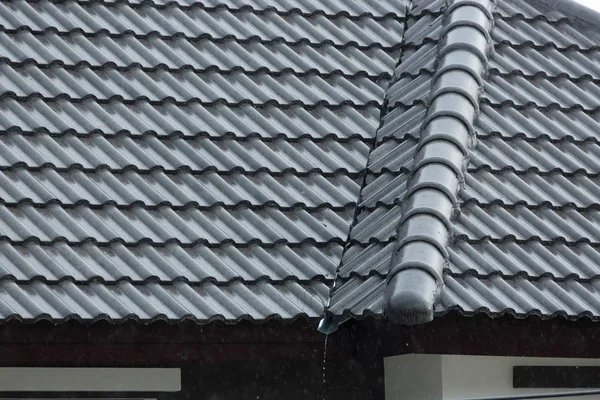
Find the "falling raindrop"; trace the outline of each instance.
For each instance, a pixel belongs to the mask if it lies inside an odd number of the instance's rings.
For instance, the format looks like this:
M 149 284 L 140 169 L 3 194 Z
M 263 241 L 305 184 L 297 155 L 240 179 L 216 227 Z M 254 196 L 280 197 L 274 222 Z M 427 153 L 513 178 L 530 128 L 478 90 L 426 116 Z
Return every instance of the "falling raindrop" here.
M 326 334 L 325 337 L 323 354 L 322 373 L 322 385 L 323 399 L 321 400 L 326 400 L 326 368 L 327 354 L 328 338 L 329 334 Z

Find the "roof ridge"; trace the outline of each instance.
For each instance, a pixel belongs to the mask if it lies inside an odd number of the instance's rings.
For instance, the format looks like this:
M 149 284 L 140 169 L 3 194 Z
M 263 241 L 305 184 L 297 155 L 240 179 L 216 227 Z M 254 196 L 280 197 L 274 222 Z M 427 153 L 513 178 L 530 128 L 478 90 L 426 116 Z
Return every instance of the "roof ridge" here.
M 397 227 L 396 249 L 392 257 L 385 293 L 386 314 L 392 322 L 407 324 L 417 324 L 431 321 L 434 316 L 434 308 L 443 287 L 443 269 L 449 258 L 447 247 L 452 229 L 452 217 L 458 205 L 457 193 L 464 182 L 465 166 L 474 143 L 474 124 L 479 108 L 481 90 L 488 65 L 488 52 L 492 50 L 490 33 L 494 23 L 493 11 L 497 0 L 449 0 L 442 21 L 438 50 L 435 56 L 436 70 L 431 80 L 431 91 L 427 98 L 428 110 L 414 158 L 414 170 L 407 187 L 403 209 L 403 216 Z M 396 88 L 390 87 L 395 94 L 406 97 L 401 88 Z

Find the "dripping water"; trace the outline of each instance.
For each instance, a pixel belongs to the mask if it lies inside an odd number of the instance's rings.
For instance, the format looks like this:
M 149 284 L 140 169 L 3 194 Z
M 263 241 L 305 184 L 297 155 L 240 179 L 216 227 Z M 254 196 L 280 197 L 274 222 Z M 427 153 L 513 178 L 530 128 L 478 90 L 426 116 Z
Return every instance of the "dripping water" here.
M 322 390 L 323 396 L 322 400 L 326 400 L 326 368 L 327 354 L 328 338 L 329 334 L 326 334 L 325 337 L 323 353 L 322 372 Z

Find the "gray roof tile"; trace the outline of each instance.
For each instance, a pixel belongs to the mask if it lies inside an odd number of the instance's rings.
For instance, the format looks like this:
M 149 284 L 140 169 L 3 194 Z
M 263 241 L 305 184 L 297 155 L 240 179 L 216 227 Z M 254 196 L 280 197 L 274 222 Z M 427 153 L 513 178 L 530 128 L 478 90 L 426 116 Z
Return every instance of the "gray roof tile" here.
M 414 159 L 414 155 L 418 141 L 408 136 L 405 140 L 399 140 L 393 139 L 382 142 L 370 153 L 368 166 L 369 170 L 378 173 L 384 171 L 400 172 L 412 169 Z
M 331 314 L 340 317 L 352 317 L 359 318 L 371 315 L 376 315 L 381 316 L 384 311 L 384 292 L 386 285 L 386 279 L 379 276 L 373 276 L 366 279 L 355 277 L 345 281 L 337 281 L 344 284 L 337 284 L 337 289 L 332 295 L 329 308 L 326 310 Z
M 194 206 L 204 208 L 219 204 L 229 207 L 235 207 L 245 204 L 252 206 L 276 205 L 281 209 L 297 207 L 312 208 L 326 205 L 330 207 L 337 208 L 355 204 L 360 186 L 357 180 L 340 173 L 328 178 L 316 173 L 301 177 L 291 173 L 275 176 L 264 172 L 249 176 L 238 172 L 222 174 L 211 172 L 199 175 L 186 170 L 173 174 L 167 174 L 159 170 L 147 174 L 131 171 L 115 174 L 103 168 L 93 173 L 86 173 L 77 169 L 65 172 L 58 172 L 50 167 L 37 171 L 29 171 L 23 167 L 10 170 L 0 171 L 0 201 L 5 204 L 28 202 L 39 205 L 53 203 L 69 206 L 84 204 L 96 207 L 112 204 L 125 208 L 135 204 L 142 204 L 148 207 L 167 205 L 177 208 Z
M 261 282 L 251 285 L 240 282 L 234 282 L 226 286 L 220 286 L 210 283 L 196 285 L 180 282 L 164 285 L 154 282 L 147 283 L 142 286 L 123 281 L 114 285 L 107 285 L 97 282 L 81 285 L 68 281 L 50 285 L 37 281 L 26 284 L 21 284 L 11 281 L 2 281 L 0 285 L 0 318 L 6 320 L 10 319 L 29 320 L 49 319 L 57 322 L 72 319 L 91 321 L 99 319 L 118 320 L 135 320 L 150 321 L 159 319 L 176 321 L 188 319 L 204 322 L 215 320 L 237 321 L 243 319 L 255 320 L 278 319 L 294 319 L 302 316 L 315 318 L 320 315 L 329 290 L 326 284 L 316 281 L 305 286 L 293 281 L 276 284 Z
M 545 18 L 551 21 L 558 21 L 568 17 L 559 10 L 544 4 L 544 0 L 509 0 L 507 1 L 498 1 L 494 10 L 494 14 L 508 18 L 512 18 L 539 19 L 541 15 Z M 438 0 L 413 0 L 413 7 L 410 14 L 417 15 L 421 15 L 427 13 L 440 13 L 444 11 L 446 7 L 446 3 Z
M 600 140 L 600 112 L 586 112 L 578 109 L 560 110 L 555 108 L 545 109 L 539 109 L 533 106 L 516 109 L 510 105 L 498 107 L 493 107 L 488 104 L 482 104 L 482 111 L 476 124 L 478 132 L 484 135 L 498 135 L 506 138 L 521 137 L 529 139 L 546 138 L 555 141 L 571 140 L 575 141 Z
M 570 174 L 577 172 L 584 172 L 590 175 L 596 175 L 600 167 L 600 151 L 599 144 L 594 141 L 587 141 L 583 143 L 576 143 L 569 141 L 553 142 L 546 139 L 539 139 L 534 142 L 519 138 L 505 140 L 496 136 L 485 136 L 478 139 L 476 147 L 472 151 L 469 166 L 470 171 L 478 171 L 482 169 L 501 170 L 509 169 L 519 172 L 526 172 L 530 170 L 535 170 L 545 173 L 561 170 L 563 173 Z M 418 141 L 409 137 L 405 141 L 387 140 L 374 150 L 369 157 L 369 169 L 374 172 L 403 172 L 412 171 L 414 167 L 413 155 Z
M 198 173 L 213 171 L 241 171 L 250 175 L 260 170 L 276 173 L 292 172 L 303 173 L 321 172 L 331 174 L 338 172 L 359 173 L 364 169 L 369 148 L 367 144 L 359 139 L 354 139 L 348 142 L 339 142 L 332 138 L 317 144 L 308 138 L 295 141 L 280 139 L 266 141 L 256 138 L 242 140 L 227 138 L 215 141 L 202 137 L 189 139 L 178 137 L 162 140 L 153 136 L 131 137 L 121 135 L 108 137 L 98 134 L 79 136 L 68 134 L 57 137 L 44 134 L 25 136 L 15 133 L 5 134 L 0 142 L 0 169 L 24 166 L 31 168 L 81 169 L 88 171 L 102 169 L 117 171 L 134 170 L 148 172 L 157 169 L 172 172 L 188 170 Z
M 573 318 L 587 316 L 597 319 L 600 309 L 598 279 L 586 284 L 575 280 L 557 281 L 547 278 L 531 281 L 524 277 L 515 277 L 508 279 L 497 276 L 481 279 L 474 276 L 456 277 L 445 273 L 444 278 L 444 287 L 435 310 L 438 315 L 457 310 L 468 315 L 484 312 L 496 316 L 508 313 L 522 318 L 528 315 L 540 315 L 546 318 L 561 315 Z M 365 280 L 358 278 L 351 279 L 335 297 L 335 306 L 329 309 L 331 313 L 348 317 L 363 318 L 370 315 L 380 316 L 384 313 L 383 293 L 385 289 L 385 278 L 374 276 Z
M 507 20 L 501 18 L 497 18 L 495 28 L 492 33 L 494 40 L 498 43 L 504 43 L 528 47 L 536 47 L 551 46 L 560 49 L 569 49 L 573 48 L 581 50 L 587 50 L 598 49 L 598 43 L 600 39 L 600 32 L 596 29 L 585 29 L 580 26 L 574 26 L 569 20 L 561 20 L 560 22 L 554 23 L 541 19 L 536 19 L 528 21 L 518 18 Z
M 495 243 L 487 239 L 478 243 L 472 243 L 465 241 L 458 241 L 450 249 L 450 262 L 448 268 L 453 275 L 470 274 L 482 277 L 497 275 L 508 277 L 517 276 L 524 276 L 533 278 L 542 277 L 551 277 L 556 280 L 575 279 L 582 281 L 593 279 L 600 277 L 600 253 L 596 247 L 586 243 L 581 243 L 573 246 L 558 242 L 550 245 L 532 241 L 525 244 L 517 244 L 510 241 Z
M 361 243 L 380 242 L 384 242 L 389 240 L 396 236 L 396 229 L 399 221 L 402 216 L 402 209 L 398 205 L 391 208 L 380 207 L 372 211 L 364 211 L 358 215 L 356 222 L 352 229 L 350 236 L 350 240 Z
M 445 288 L 441 295 L 441 301 L 437 308 L 438 312 L 446 312 L 453 309 L 458 309 L 467 313 L 472 313 L 485 311 L 495 315 L 509 313 L 521 316 L 532 314 L 550 317 L 556 315 L 562 315 L 575 317 L 600 315 L 599 288 L 599 283 L 596 279 L 590 283 L 583 283 L 573 280 L 557 282 L 549 278 L 531 281 L 523 277 L 517 277 L 510 279 L 506 279 L 496 276 L 483 280 L 470 276 L 459 278 L 445 275 Z
M 382 119 L 382 123 L 376 134 L 378 142 L 385 140 L 392 137 L 400 140 L 406 136 L 411 136 L 416 139 L 419 135 L 421 126 L 425 120 L 427 107 L 422 103 L 418 103 L 412 106 L 406 107 L 399 105 L 393 109 L 388 110 Z
M 565 51 L 560 51 L 552 47 L 538 49 L 527 47 L 517 48 L 507 45 L 498 45 L 491 61 L 490 69 L 491 73 L 510 74 L 521 74 L 527 76 L 534 76 L 559 77 L 564 76 L 574 79 L 600 79 L 600 49 L 584 53 L 572 48 Z
M 128 34 L 116 38 L 104 33 L 89 37 L 77 30 L 69 35 L 61 35 L 52 31 L 42 34 L 33 34 L 28 31 L 21 30 L 14 33 L 0 32 L 0 55 L 14 65 L 32 63 L 41 66 L 56 64 L 73 69 L 79 64 L 86 64 L 95 69 L 102 69 L 112 65 L 121 69 L 132 69 L 135 65 L 147 70 L 158 69 L 175 69 L 184 68 L 199 71 L 210 69 L 227 73 L 243 71 L 249 73 L 268 72 L 272 74 L 291 72 L 302 74 L 317 72 L 324 74 L 366 75 L 374 77 L 386 76 L 395 64 L 396 52 L 387 52 L 378 48 L 363 50 L 353 47 L 337 48 L 332 45 L 324 45 L 317 48 L 310 44 L 304 43 L 293 46 L 281 42 L 269 43 L 254 42 L 248 43 L 231 40 L 216 44 L 212 39 L 191 40 L 181 37 L 171 39 L 152 36 L 141 38 Z
M 113 243 L 107 246 L 85 243 L 79 246 L 71 246 L 61 241 L 50 245 L 42 245 L 32 242 L 16 245 L 6 240 L 0 240 L 0 280 L 15 280 L 23 283 L 37 280 L 49 283 L 56 283 L 65 279 L 80 283 L 129 281 L 139 283 L 153 281 L 168 283 L 173 281 L 229 283 L 237 280 L 244 282 L 267 281 L 274 282 L 286 280 L 309 281 L 319 278 L 332 279 L 341 257 L 342 246 L 334 243 L 326 245 L 303 244 L 298 246 L 279 245 L 269 248 L 255 244 L 240 246 L 229 244 L 213 247 L 200 244 L 188 248 L 172 242 L 160 248 L 146 243 L 132 248 L 120 243 Z
M 544 18 L 550 21 L 559 21 L 568 17 L 565 14 L 550 5 L 544 4 L 544 1 L 533 0 L 511 0 L 507 1 L 502 1 L 498 2 L 495 12 L 503 17 L 514 19 L 537 19 Z
M 152 105 L 144 100 L 137 101 L 134 108 L 116 100 L 101 104 L 91 99 L 75 103 L 62 99 L 49 102 L 36 98 L 23 102 L 10 98 L 0 99 L 0 111 L 4 117 L 0 121 L 0 129 L 25 132 L 44 131 L 55 134 L 69 132 L 82 134 L 94 132 L 110 135 L 121 133 L 136 136 L 151 133 L 160 136 L 178 135 L 187 136 L 201 135 L 215 137 L 230 135 L 238 137 L 257 136 L 268 138 L 285 137 L 296 139 L 301 137 L 322 138 L 332 135 L 342 140 L 352 137 L 363 137 L 367 139 L 374 137 L 379 119 L 379 108 L 375 106 L 357 109 L 350 105 L 339 107 L 334 110 L 324 107 L 318 107 L 308 110 L 300 105 L 282 108 L 273 105 L 259 108 L 250 104 L 229 106 L 223 104 L 203 105 L 194 102 L 184 106 L 168 102 Z
M 584 52 L 576 48 L 560 49 L 550 46 L 536 48 L 506 44 L 496 44 L 495 50 L 490 59 L 489 73 L 493 75 L 522 75 L 528 77 L 543 77 L 554 78 L 567 77 L 574 80 L 581 79 L 600 79 L 600 48 Z M 410 48 L 403 52 L 403 62 L 399 63 L 395 71 L 395 77 L 401 78 L 405 76 L 413 77 L 418 76 L 425 71 L 431 73 L 435 73 L 435 57 L 431 57 L 437 50 L 437 43 L 426 43 L 421 46 Z
M 326 207 L 310 212 L 299 208 L 291 211 L 283 211 L 273 207 L 265 207 L 255 210 L 244 205 L 232 210 L 216 205 L 210 210 L 203 210 L 191 207 L 183 210 L 174 210 L 166 205 L 152 211 L 138 205 L 124 211 L 112 205 L 96 210 L 83 205 L 68 209 L 53 205 L 37 208 L 27 203 L 17 207 L 0 206 L 0 236 L 15 242 L 35 241 L 48 242 L 63 240 L 74 244 L 90 241 L 105 243 L 114 241 L 132 244 L 147 242 L 159 245 L 166 242 L 175 242 L 188 245 L 202 243 L 213 245 L 224 243 L 260 243 L 271 244 L 280 243 L 327 242 L 333 241 L 341 243 L 346 236 L 354 208 L 348 207 L 342 211 L 334 211 Z
M 600 76 L 595 61 L 600 31 L 549 7 L 542 2 L 500 1 L 494 12 L 495 25 L 490 32 L 493 45 L 479 113 L 471 132 L 474 146 L 457 161 L 441 148 L 422 156 L 423 148 L 436 140 L 449 140 L 463 150 L 461 142 L 433 129 L 426 115 L 438 106 L 430 101 L 439 95 L 440 84 L 434 81 L 448 65 L 441 62 L 438 53 L 458 36 L 460 26 L 450 29 L 442 42 L 439 37 L 455 15 L 445 1 L 426 0 L 415 2 L 407 26 L 407 44 L 386 95 L 390 106 L 377 133 L 377 146 L 369 155 L 370 173 L 361 192 L 361 210 L 350 236 L 361 240 L 345 250 L 328 311 L 340 321 L 350 316 L 383 315 L 388 276 L 412 260 L 419 269 L 430 260 L 421 253 L 421 258 L 413 260 L 415 245 L 401 253 L 411 235 L 423 235 L 414 240 L 432 240 L 431 231 L 407 229 L 399 234 L 400 246 L 387 242 L 368 244 L 370 238 L 391 238 L 396 233 L 381 222 L 410 220 L 415 204 L 408 204 L 414 197 L 413 184 L 423 178 L 410 175 L 430 157 L 457 172 L 463 159 L 467 170 L 457 201 L 447 256 L 436 260 L 443 266 L 443 289 L 435 310 L 438 315 L 454 310 L 469 314 L 485 312 L 497 315 L 507 312 L 519 316 L 537 314 L 548 317 L 560 314 L 575 317 L 587 315 L 597 319 L 600 314 L 597 291 L 600 254 L 597 249 L 600 237 L 598 210 L 600 202 L 597 179 L 600 166 L 598 143 L 600 94 L 596 86 Z M 451 90 L 466 94 L 473 83 L 457 75 L 455 80 L 448 83 Z M 476 73 L 480 70 L 466 58 L 453 62 Z M 430 213 L 432 206 L 423 200 L 415 206 Z M 442 215 L 446 206 L 436 208 Z M 390 217 L 389 208 L 397 213 Z M 467 26 L 479 23 L 473 20 Z
M 379 175 L 380 176 L 367 175 L 366 181 L 361 191 L 361 196 L 359 206 L 369 208 L 375 208 L 383 204 L 390 204 L 399 203 L 405 196 L 410 173 L 408 171 L 399 173 L 386 172 Z
M 576 108 L 588 111 L 594 111 L 600 107 L 600 89 L 595 81 L 586 79 L 575 82 L 565 77 L 550 80 L 542 77 L 529 79 L 521 76 L 504 77 L 491 75 L 488 80 L 485 87 L 485 100 L 495 104 L 513 104 L 518 106 L 534 105 L 539 108 L 556 107 L 569 109 Z
M 351 1 L 343 0 L 279 0 L 275 3 L 267 0 L 152 0 L 101 0 L 103 4 L 124 3 L 134 6 L 149 4 L 157 8 L 170 7 L 174 4 L 184 9 L 193 8 L 213 9 L 228 8 L 232 10 L 248 10 L 263 11 L 274 10 L 280 13 L 322 14 L 332 16 L 340 14 L 358 17 L 366 15 L 376 18 L 392 15 L 404 18 L 404 12 L 408 4 L 408 0 L 391 0 L 383 2 L 376 0 Z M 100 0 L 84 0 L 79 2 L 85 4 L 98 2 Z
M 385 277 L 388 273 L 390 261 L 392 254 L 397 247 L 396 243 L 391 242 L 385 243 L 373 243 L 369 245 L 359 244 L 355 244 L 348 247 L 344 252 L 341 266 L 338 272 L 338 277 L 343 279 L 357 277 L 367 277 L 372 275 L 376 276 Z
M 582 208 L 589 207 L 597 207 L 600 203 L 600 176 L 587 176 L 581 172 L 567 177 L 562 171 L 555 171 L 551 173 L 542 175 L 536 172 L 529 172 L 525 174 L 518 174 L 511 170 L 497 171 L 481 170 L 476 172 L 471 172 L 466 178 L 466 184 L 460 196 L 466 201 L 475 201 L 481 203 L 500 203 L 507 206 L 520 204 L 534 206 L 543 205 L 562 206 L 571 205 Z
M 600 90 L 596 81 L 589 79 L 583 79 L 575 81 L 567 77 L 562 76 L 552 79 L 544 77 L 526 77 L 518 75 L 501 75 L 491 74 L 486 81 L 484 96 L 483 100 L 495 105 L 502 105 L 507 104 L 519 107 L 528 106 L 536 106 L 540 108 L 556 107 L 563 108 L 578 108 L 589 111 L 594 111 L 600 107 Z M 417 102 L 427 102 L 428 89 L 430 85 L 432 74 L 428 72 L 423 72 L 415 77 L 407 75 L 391 85 L 387 93 L 389 102 L 393 106 L 399 104 L 410 106 Z M 456 72 L 456 78 L 466 72 Z
M 339 318 L 383 314 L 386 279 L 416 262 L 444 285 L 435 312 L 450 311 L 530 314 L 600 315 L 596 291 L 600 268 L 600 224 L 598 184 L 600 127 L 600 71 L 596 65 L 600 32 L 538 2 L 500 0 L 496 9 L 487 3 L 401 0 L 359 2 L 286 0 L 273 4 L 264 0 L 90 1 L 21 0 L 0 4 L 0 218 L 0 319 L 191 319 L 195 321 L 319 317 L 326 310 Z
M 98 2 L 80 5 L 77 1 L 55 2 L 47 0 L 28 4 L 25 0 L 18 0 L 11 3 L 0 3 L 0 24 L 7 32 L 25 28 L 35 32 L 43 32 L 50 29 L 65 33 L 77 30 L 89 34 L 104 32 L 114 35 L 119 35 L 130 32 L 141 36 L 152 34 L 163 36 L 181 35 L 190 38 L 236 38 L 240 40 L 254 40 L 258 38 L 267 41 L 281 40 L 291 43 L 303 42 L 314 43 L 332 43 L 339 46 L 354 44 L 364 47 L 374 46 L 388 48 L 396 46 L 402 41 L 402 22 L 393 16 L 380 20 L 375 20 L 367 16 L 356 21 L 345 16 L 337 16 L 333 22 L 325 15 L 315 15 L 308 17 L 297 14 L 281 15 L 272 11 L 260 16 L 249 10 L 234 13 L 224 8 L 208 11 L 201 8 L 191 8 L 184 11 L 178 7 L 166 7 L 160 10 L 149 5 L 134 7 L 123 3 L 103 4 Z
M 490 168 L 494 170 L 509 169 L 524 172 L 530 170 L 535 170 L 545 173 L 555 171 L 561 171 L 569 174 L 580 171 L 590 174 L 596 174 L 600 167 L 600 149 L 598 143 L 590 141 L 582 143 L 574 143 L 569 141 L 553 142 L 543 139 L 532 142 L 520 138 L 507 141 L 493 136 L 478 141 L 477 146 L 470 160 L 470 168 Z
M 531 209 L 524 206 L 518 206 L 508 209 L 500 205 L 482 206 L 471 204 L 463 206 L 461 212 L 455 222 L 455 237 L 476 240 L 489 238 L 495 240 L 540 241 L 545 242 L 564 241 L 570 243 L 577 243 L 581 241 L 595 243 L 600 243 L 600 211 L 595 209 L 579 210 L 569 207 L 557 209 L 546 207 Z
M 582 27 L 579 23 L 576 27 L 567 18 L 562 18 L 557 14 L 557 18 L 553 18 L 549 21 L 545 18 L 545 14 L 537 14 L 537 18 L 533 17 L 525 18 L 513 15 L 508 16 L 509 9 L 495 14 L 495 26 L 491 33 L 494 44 L 509 44 L 517 46 L 540 48 L 550 46 L 560 49 L 568 49 L 573 48 L 585 51 L 594 50 L 599 48 L 597 43 L 600 39 L 600 32 L 592 27 Z M 415 20 L 409 20 L 406 41 L 410 46 L 418 46 L 437 41 L 441 33 L 444 20 L 443 15 L 427 12 Z M 513 0 L 503 0 L 498 3 L 508 3 Z
M 399 55 L 407 0 L 348 2 L 336 0 L 266 2 L 262 0 L 147 2 L 20 0 L 0 5 L 0 69 L 4 83 L 0 87 L 0 182 L 1 237 L 0 242 L 0 319 L 139 319 L 143 320 L 191 318 L 195 321 L 319 317 L 323 312 L 359 198 L 360 183 L 367 174 L 367 158 L 379 123 L 384 91 Z
M 114 99 L 130 102 L 142 99 L 159 104 L 166 99 L 179 103 L 193 102 L 206 103 L 222 102 L 228 104 L 298 104 L 310 106 L 352 104 L 358 106 L 378 105 L 387 84 L 385 79 L 376 83 L 365 77 L 361 77 L 351 80 L 341 76 L 322 78 L 317 74 L 301 77 L 291 74 L 274 77 L 268 74 L 249 76 L 239 72 L 224 76 L 217 72 L 207 72 L 203 74 L 197 74 L 189 70 L 183 70 L 177 73 L 163 70 L 147 72 L 137 68 L 126 71 L 118 71 L 108 67 L 99 71 L 95 71 L 83 66 L 73 71 L 64 69 L 58 66 L 44 69 L 31 65 L 15 68 L 5 64 L 0 66 L 0 90 L 7 96 L 14 96 L 19 98 L 40 97 L 47 99 L 63 98 L 77 100 L 91 98 L 103 101 Z

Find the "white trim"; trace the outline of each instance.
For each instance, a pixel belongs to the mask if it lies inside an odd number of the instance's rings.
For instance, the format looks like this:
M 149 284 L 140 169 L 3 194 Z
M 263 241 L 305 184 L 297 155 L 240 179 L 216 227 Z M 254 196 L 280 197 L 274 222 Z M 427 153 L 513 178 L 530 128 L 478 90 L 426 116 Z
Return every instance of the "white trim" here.
M 461 400 L 471 398 L 479 398 L 498 397 L 522 394 L 532 394 L 574 392 L 576 389 L 513 389 L 512 382 L 513 366 L 600 366 L 600 359 L 501 357 L 481 356 L 438 355 L 409 354 L 400 356 L 391 357 L 384 359 L 386 400 Z M 563 400 L 581 400 L 583 397 L 564 397 Z M 600 396 L 591 396 L 589 400 L 600 399 Z M 588 391 L 591 389 L 581 389 L 581 391 Z
M 44 392 L 131 392 L 172 392 L 181 390 L 181 372 L 179 368 L 0 368 L 0 392 L 29 392 L 33 391 Z

